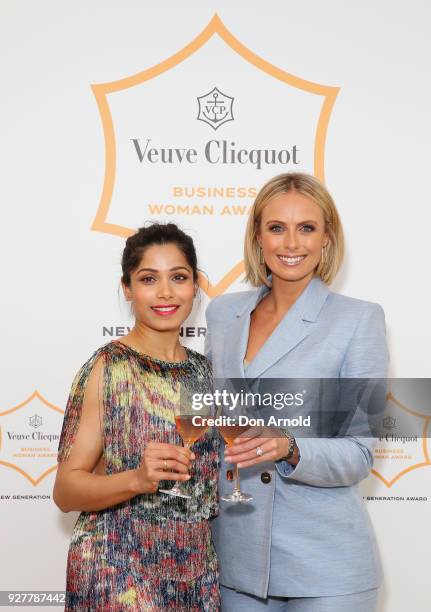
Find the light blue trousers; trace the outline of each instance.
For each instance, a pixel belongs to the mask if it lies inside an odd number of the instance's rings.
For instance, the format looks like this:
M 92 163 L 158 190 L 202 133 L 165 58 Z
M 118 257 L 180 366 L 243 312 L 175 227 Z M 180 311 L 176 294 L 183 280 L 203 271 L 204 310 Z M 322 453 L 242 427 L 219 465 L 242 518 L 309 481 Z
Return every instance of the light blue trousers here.
M 374 589 L 352 594 L 336 596 L 293 598 L 269 597 L 266 599 L 262 599 L 221 586 L 222 612 L 376 612 L 378 589 Z

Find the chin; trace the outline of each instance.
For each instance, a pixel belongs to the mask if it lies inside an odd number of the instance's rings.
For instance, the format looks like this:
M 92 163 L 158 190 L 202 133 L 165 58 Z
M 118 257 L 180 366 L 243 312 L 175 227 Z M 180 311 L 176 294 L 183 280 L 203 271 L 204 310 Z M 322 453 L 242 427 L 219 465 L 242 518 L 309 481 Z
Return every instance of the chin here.
M 178 332 L 182 323 L 178 323 L 176 324 L 172 322 L 167 322 L 163 323 L 157 322 L 157 323 L 149 325 L 153 330 L 161 332 L 172 332 L 176 331 Z
M 289 270 L 284 267 L 280 271 L 279 269 L 275 270 L 271 270 L 272 276 L 276 276 L 282 280 L 294 282 L 292 281 L 300 281 L 309 276 L 312 276 L 314 273 L 314 269 L 310 270 L 305 270 L 293 269 Z
M 151 322 L 152 326 L 159 327 L 164 329 L 169 328 L 173 328 L 171 329 L 177 328 L 184 322 L 177 317 L 175 318 L 168 318 L 156 317 L 158 318 L 151 319 Z
M 178 318 L 169 320 L 157 317 L 150 317 L 147 316 L 143 317 L 136 317 L 136 320 L 138 320 L 146 327 L 152 329 L 156 331 L 169 331 L 178 330 L 182 323 Z

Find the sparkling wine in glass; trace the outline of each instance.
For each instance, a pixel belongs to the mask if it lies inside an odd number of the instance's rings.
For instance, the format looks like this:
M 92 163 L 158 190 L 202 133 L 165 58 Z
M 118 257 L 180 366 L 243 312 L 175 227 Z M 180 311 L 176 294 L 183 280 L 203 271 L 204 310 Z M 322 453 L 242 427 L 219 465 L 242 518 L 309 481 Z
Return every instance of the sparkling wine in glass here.
M 239 469 L 237 464 L 235 464 L 234 472 L 235 482 L 234 490 L 231 494 L 223 496 L 220 499 L 224 501 L 237 503 L 240 502 L 247 502 L 252 501 L 253 497 L 246 493 L 242 492 L 240 486 Z M 249 429 L 249 425 L 242 425 L 234 424 L 230 425 L 226 424 L 227 425 L 219 425 L 218 428 L 227 446 L 232 445 L 235 438 Z
M 205 434 L 209 427 L 207 421 L 207 415 L 203 415 L 201 410 L 199 413 L 193 412 L 190 406 L 183 407 L 180 403 L 175 411 L 175 421 L 177 430 L 183 441 L 185 448 L 189 448 L 200 438 Z M 171 489 L 159 489 L 160 492 L 174 496 L 190 499 L 191 497 L 180 485 L 178 480 Z M 193 420 L 197 415 L 199 417 L 194 423 Z

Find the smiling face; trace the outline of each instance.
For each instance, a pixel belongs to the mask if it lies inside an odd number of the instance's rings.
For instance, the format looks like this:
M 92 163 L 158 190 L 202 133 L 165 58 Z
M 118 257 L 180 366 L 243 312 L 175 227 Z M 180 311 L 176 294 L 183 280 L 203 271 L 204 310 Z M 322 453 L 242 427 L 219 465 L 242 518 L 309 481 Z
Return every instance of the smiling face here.
M 130 286 L 122 285 L 126 299 L 132 301 L 135 316 L 138 321 L 152 329 L 160 331 L 166 331 L 178 329 L 187 318 L 192 310 L 194 296 L 197 286 L 193 278 L 193 271 L 182 251 L 173 243 L 161 245 L 152 245 L 146 249 L 137 268 L 130 273 Z
M 322 209 L 308 197 L 296 191 L 290 191 L 277 195 L 268 201 L 262 212 L 257 237 L 258 242 L 262 249 L 265 262 L 272 273 L 274 281 L 277 278 L 287 281 L 300 281 L 309 282 L 321 258 L 322 247 L 326 246 L 328 239 Z

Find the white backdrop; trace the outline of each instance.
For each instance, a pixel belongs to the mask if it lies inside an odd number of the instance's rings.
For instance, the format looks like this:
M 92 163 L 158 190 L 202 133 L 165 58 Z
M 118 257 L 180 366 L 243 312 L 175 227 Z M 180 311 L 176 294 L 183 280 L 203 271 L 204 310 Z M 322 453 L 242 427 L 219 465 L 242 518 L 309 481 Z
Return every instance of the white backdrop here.
M 429 233 L 431 222 L 428 181 L 431 94 L 429 65 L 431 9 L 425 1 L 300 2 L 149 2 L 0 0 L 2 223 L 2 384 L 0 402 L 0 590 L 63 589 L 68 541 L 77 514 L 62 515 L 50 498 L 55 475 L 55 455 L 65 402 L 74 373 L 94 350 L 133 323 L 119 291 L 120 257 L 126 233 L 150 219 L 175 220 L 195 238 L 202 268 L 210 278 L 209 295 L 241 289 L 242 236 L 252 193 L 268 178 L 284 170 L 306 170 L 324 178 L 337 203 L 345 227 L 347 252 L 345 264 L 332 288 L 345 294 L 381 303 L 386 313 L 393 377 L 430 377 L 428 350 L 430 344 Z M 431 495 L 429 450 L 420 439 L 406 447 L 380 448 L 374 471 L 362 488 L 380 545 L 386 577 L 380 604 L 380 612 L 401 612 L 407 606 L 427 610 L 427 542 Z M 185 343 L 199 350 L 203 347 L 204 308 L 209 298 L 205 292 L 185 327 Z M 217 86 L 228 120 L 214 130 L 209 93 Z M 255 150 L 275 149 L 287 163 L 257 167 Z M 245 149 L 242 163 L 224 163 L 217 156 L 223 140 L 231 150 Z M 161 164 L 161 148 L 177 149 L 191 161 Z M 159 152 L 140 161 L 134 139 L 143 153 L 146 142 Z M 183 187 L 207 189 L 205 197 L 180 195 Z M 206 121 L 198 119 L 198 97 L 205 96 Z M 394 393 L 395 406 L 418 408 Z M 225 189 L 223 196 L 212 196 L 208 188 Z

